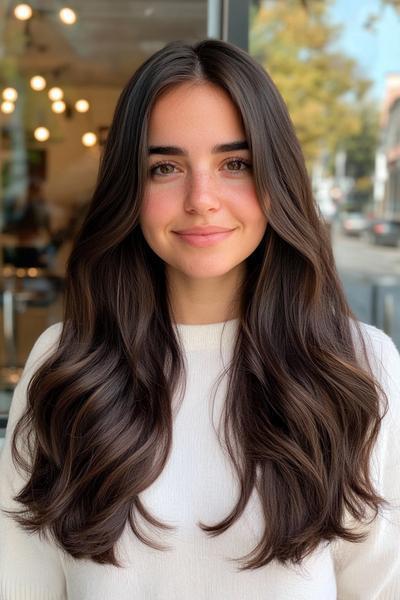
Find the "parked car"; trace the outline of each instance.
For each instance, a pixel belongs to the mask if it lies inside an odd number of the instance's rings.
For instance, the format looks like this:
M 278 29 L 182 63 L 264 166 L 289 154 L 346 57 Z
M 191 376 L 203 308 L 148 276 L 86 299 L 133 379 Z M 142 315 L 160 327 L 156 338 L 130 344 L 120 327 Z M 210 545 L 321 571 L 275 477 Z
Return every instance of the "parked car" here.
M 368 228 L 370 221 L 363 213 L 359 212 L 344 212 L 341 216 L 340 224 L 342 233 L 349 236 L 359 236 L 365 232 Z
M 370 242 L 378 245 L 399 246 L 400 242 L 400 220 L 381 218 L 383 219 L 374 219 L 370 224 L 367 230 L 366 234 Z

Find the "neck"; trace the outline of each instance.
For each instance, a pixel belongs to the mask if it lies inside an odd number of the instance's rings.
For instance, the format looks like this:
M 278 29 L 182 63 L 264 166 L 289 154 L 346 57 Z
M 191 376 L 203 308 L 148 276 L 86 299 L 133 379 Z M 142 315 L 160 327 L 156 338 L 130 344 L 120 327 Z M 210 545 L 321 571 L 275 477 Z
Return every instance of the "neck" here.
M 224 322 L 238 318 L 240 311 L 240 303 L 237 296 L 240 282 L 239 271 L 227 273 L 223 276 L 206 279 L 196 279 L 184 276 L 180 273 L 171 270 L 167 277 L 173 322 L 183 324 L 208 324 Z

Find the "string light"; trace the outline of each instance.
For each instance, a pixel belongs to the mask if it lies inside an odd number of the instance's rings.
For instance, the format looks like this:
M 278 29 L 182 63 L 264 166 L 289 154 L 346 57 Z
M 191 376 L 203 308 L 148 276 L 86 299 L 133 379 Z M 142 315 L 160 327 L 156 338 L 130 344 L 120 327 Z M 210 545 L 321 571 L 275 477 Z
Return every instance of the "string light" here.
M 97 141 L 97 137 L 95 133 L 91 132 L 86 132 L 82 137 L 82 142 L 84 146 L 90 147 L 95 145 Z
M 62 89 L 58 87 L 52 87 L 48 92 L 48 96 L 52 101 L 56 101 L 60 100 L 64 97 L 64 93 Z
M 64 101 L 63 100 L 59 100 L 52 103 L 52 111 L 56 113 L 63 113 L 66 109 L 66 105 Z
M 43 90 L 46 86 L 46 81 L 44 77 L 38 75 L 31 78 L 30 83 L 31 88 L 35 90 L 35 91 L 39 91 Z
M 76 13 L 71 9 L 66 7 L 63 7 L 59 12 L 59 16 L 61 20 L 64 24 L 70 25 L 75 23 L 77 19 Z
M 1 103 L 1 111 L 6 114 L 10 114 L 14 111 L 15 107 L 14 103 L 10 101 L 6 100 Z
M 7 101 L 14 102 L 17 100 L 18 96 L 17 90 L 14 88 L 9 87 L 4 89 L 2 95 L 3 99 Z
M 17 5 L 14 9 L 14 14 L 17 19 L 24 21 L 28 20 L 32 17 L 33 13 L 32 7 L 29 4 L 23 3 Z M 63 7 L 59 12 L 59 16 L 61 21 L 66 25 L 70 25 L 74 24 L 77 20 L 77 16 L 74 10 L 67 7 Z
M 78 99 L 75 104 L 75 108 L 78 112 L 83 113 L 87 112 L 88 111 L 90 107 L 89 102 L 85 99 Z
M 27 4 L 20 4 L 16 6 L 14 10 L 14 14 L 16 18 L 23 21 L 28 20 L 32 17 L 32 13 L 33 13 L 31 6 Z
M 40 126 L 42 127 L 37 127 L 34 131 L 34 136 L 36 140 L 41 141 L 45 141 L 49 139 L 50 134 L 49 130 L 45 127 Z

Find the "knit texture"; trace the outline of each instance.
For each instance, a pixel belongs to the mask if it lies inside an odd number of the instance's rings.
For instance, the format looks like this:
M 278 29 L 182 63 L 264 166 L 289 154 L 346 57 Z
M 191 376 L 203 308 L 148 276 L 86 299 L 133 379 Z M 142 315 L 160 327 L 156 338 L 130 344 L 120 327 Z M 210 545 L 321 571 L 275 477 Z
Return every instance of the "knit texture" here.
M 372 459 L 373 474 L 379 492 L 392 503 L 390 511 L 380 516 L 370 529 L 367 540 L 359 545 L 339 541 L 322 545 L 298 567 L 284 567 L 275 562 L 261 569 L 240 572 L 232 559 L 242 557 L 254 548 L 263 530 L 262 506 L 254 490 L 243 516 L 222 535 L 212 538 L 199 528 L 198 523 L 214 524 L 226 517 L 238 497 L 239 489 L 229 457 L 218 440 L 217 431 L 226 393 L 226 377 L 216 386 L 216 380 L 231 358 L 238 320 L 204 325 L 176 325 L 187 368 L 186 392 L 182 403 L 174 414 L 173 445 L 167 464 L 158 479 L 140 495 L 142 502 L 154 516 L 175 527 L 174 531 L 162 533 L 149 529 L 140 517 L 139 524 L 150 537 L 168 545 L 169 549 L 162 551 L 152 549 L 140 542 L 127 526 L 119 541 L 117 553 L 123 565 L 121 569 L 72 558 L 50 541 L 28 533 L 0 511 L 0 600 L 318 600 L 399 600 L 400 593 L 400 356 L 392 340 L 378 328 L 361 324 L 374 371 L 388 395 L 389 406 Z M 22 376 L 14 392 L 4 446 L 0 456 L 0 508 L 16 508 L 12 498 L 22 487 L 23 479 L 11 461 L 10 442 L 13 427 L 26 406 L 26 390 L 30 377 L 58 342 L 62 324 L 57 323 L 44 331 L 31 350 Z

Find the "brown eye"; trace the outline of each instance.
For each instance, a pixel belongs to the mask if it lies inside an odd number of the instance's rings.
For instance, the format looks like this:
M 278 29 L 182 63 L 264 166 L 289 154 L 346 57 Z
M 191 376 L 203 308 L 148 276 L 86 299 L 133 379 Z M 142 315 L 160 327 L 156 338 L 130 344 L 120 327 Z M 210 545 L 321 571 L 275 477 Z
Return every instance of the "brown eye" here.
M 242 164 L 240 161 L 235 160 L 229 162 L 228 165 L 230 165 L 230 170 L 241 170 L 243 162 Z
M 242 159 L 230 159 L 226 164 L 228 168 L 229 171 L 236 171 L 236 172 L 248 170 L 250 167 L 250 163 Z
M 150 169 L 150 174 L 153 175 L 159 175 L 163 176 L 168 175 L 174 172 L 174 168 L 176 167 L 170 163 L 158 163 L 160 164 L 153 165 Z

